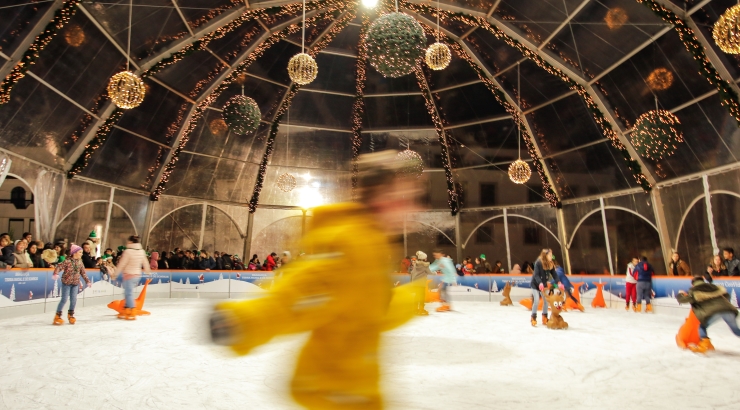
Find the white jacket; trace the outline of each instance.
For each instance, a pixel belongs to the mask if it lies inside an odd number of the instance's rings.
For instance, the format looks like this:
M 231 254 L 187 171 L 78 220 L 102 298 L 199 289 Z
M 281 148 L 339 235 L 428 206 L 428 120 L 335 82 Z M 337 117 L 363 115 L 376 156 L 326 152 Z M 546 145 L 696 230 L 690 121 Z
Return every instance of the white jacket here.
M 128 244 L 126 249 L 123 253 L 116 267 L 116 275 L 122 273 L 129 275 L 140 276 L 142 273 L 142 267 L 147 274 L 151 273 L 149 262 L 141 245 L 142 244 Z
M 635 266 L 630 262 L 627 267 L 626 276 L 626 283 L 637 283 L 637 282 L 636 278 L 632 275 L 634 275 Z

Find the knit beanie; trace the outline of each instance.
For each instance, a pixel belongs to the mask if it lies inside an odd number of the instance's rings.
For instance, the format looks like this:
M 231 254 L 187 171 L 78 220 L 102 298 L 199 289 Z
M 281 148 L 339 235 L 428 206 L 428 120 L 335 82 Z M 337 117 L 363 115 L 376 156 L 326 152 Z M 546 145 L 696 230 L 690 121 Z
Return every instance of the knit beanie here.
M 416 254 L 417 258 L 421 260 L 426 260 L 427 258 L 427 254 L 421 251 L 417 251 Z
M 70 255 L 73 255 L 79 251 L 83 250 L 82 249 L 81 247 L 73 243 L 70 249 Z

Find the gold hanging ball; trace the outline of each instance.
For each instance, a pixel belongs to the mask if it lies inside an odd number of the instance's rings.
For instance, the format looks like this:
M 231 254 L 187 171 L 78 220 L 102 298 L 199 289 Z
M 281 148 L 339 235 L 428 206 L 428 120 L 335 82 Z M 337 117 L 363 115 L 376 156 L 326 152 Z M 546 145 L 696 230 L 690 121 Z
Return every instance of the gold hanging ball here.
M 451 54 L 450 50 L 447 45 L 437 42 L 428 47 L 426 51 L 425 60 L 427 64 L 431 69 L 436 70 L 441 70 L 446 68 L 450 64 L 451 60 Z
M 296 187 L 297 183 L 296 178 L 292 174 L 288 173 L 284 173 L 278 177 L 277 184 L 278 188 L 285 192 L 290 192 Z
M 606 24 L 609 29 L 614 30 L 621 28 L 625 24 L 626 24 L 629 18 L 628 15 L 624 9 L 617 7 L 609 9 L 604 19 Z
M 647 78 L 646 81 L 650 89 L 657 91 L 662 91 L 670 88 L 674 80 L 674 77 L 671 71 L 663 67 L 661 67 L 652 71 Z
M 518 159 L 509 165 L 508 171 L 509 177 L 514 184 L 524 184 L 530 179 L 531 175 L 531 168 L 524 160 Z
M 397 174 L 409 177 L 418 178 L 422 175 L 424 167 L 423 166 L 423 161 L 420 155 L 416 152 L 407 148 L 406 150 L 400 151 L 397 155 L 396 160 L 399 161 L 401 166 L 397 170 Z
M 724 13 L 723 13 L 715 24 L 713 30 L 713 38 L 716 43 L 723 52 L 730 54 L 740 54 L 740 5 L 737 5 L 730 8 Z
M 310 83 L 317 77 L 318 71 L 318 67 L 316 62 L 311 56 L 305 53 L 298 53 L 289 60 L 288 69 L 289 75 L 292 81 L 300 85 L 305 85 Z
M 216 118 L 209 122 L 209 128 L 212 134 L 219 136 L 223 135 L 228 129 L 228 127 L 225 121 L 221 118 Z
M 64 36 L 65 42 L 69 45 L 73 47 L 79 47 L 85 42 L 86 38 L 85 34 L 83 30 L 80 26 L 76 24 L 71 24 L 65 31 Z
M 144 82 L 135 74 L 129 71 L 123 71 L 114 75 L 109 82 L 107 89 L 109 97 L 117 107 L 124 109 L 131 109 L 140 105 L 144 99 L 146 91 Z

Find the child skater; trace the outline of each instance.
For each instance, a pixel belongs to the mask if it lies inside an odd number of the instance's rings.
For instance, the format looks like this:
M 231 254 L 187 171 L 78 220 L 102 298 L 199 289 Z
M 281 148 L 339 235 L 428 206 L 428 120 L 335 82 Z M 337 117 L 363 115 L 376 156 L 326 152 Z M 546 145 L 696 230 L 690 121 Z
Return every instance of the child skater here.
M 426 284 L 428 275 L 433 275 L 429 268 L 430 264 L 427 260 L 427 254 L 421 251 L 416 251 L 416 260 L 412 262 L 411 279 L 412 282 L 417 283 L 417 289 L 416 293 L 417 297 L 417 315 L 425 316 L 429 314 L 425 309 L 425 301 L 427 285 Z
M 81 258 L 84 250 L 79 246 L 72 243 L 70 250 L 71 257 L 58 264 L 54 271 L 53 280 L 56 281 L 59 277 L 59 272 L 62 271 L 62 296 L 57 309 L 56 315 L 53 321 L 53 325 L 61 325 L 65 322 L 62 318 L 62 311 L 68 300 L 70 301 L 70 306 L 68 312 L 68 320 L 71 325 L 75 324 L 74 312 L 76 304 L 80 282 L 80 277 L 84 278 L 85 282 L 88 287 L 92 285 L 86 274 Z
M 433 272 L 441 271 L 443 275 L 442 278 L 442 287 L 440 290 L 440 298 L 442 305 L 435 311 L 440 312 L 446 312 L 451 310 L 449 296 L 448 287 L 456 283 L 456 270 L 451 258 L 445 255 L 441 250 L 438 249 L 433 251 L 434 261 L 429 268 Z
M 559 287 L 562 285 L 562 290 L 563 288 L 565 293 L 576 305 L 578 310 L 582 312 L 584 311 L 584 308 L 578 300 L 574 297 L 572 292 L 575 290 L 572 284 L 565 273 L 563 268 L 559 264 L 554 255 L 553 256 L 553 263 L 555 267 L 556 277 Z
M 677 299 L 679 303 L 689 303 L 696 317 L 700 322 L 699 333 L 700 337 L 700 341 L 698 345 L 688 345 L 689 349 L 696 353 L 705 353 L 710 350 L 715 350 L 707 334 L 707 327 L 716 322 L 722 320 L 729 326 L 731 330 L 736 336 L 740 337 L 740 328 L 738 327 L 737 318 L 738 312 L 737 308 L 730 303 L 730 298 L 727 291 L 724 287 L 715 285 L 711 283 L 705 283 L 704 277 L 694 277 L 692 280 L 692 286 L 688 292 L 680 291 Z
M 551 284 L 557 276 L 554 266 L 552 251 L 549 249 L 543 249 L 539 257 L 534 265 L 534 270 L 532 276 L 531 286 L 533 297 L 531 324 L 534 327 L 538 326 L 536 318 L 538 308 L 540 293 L 545 291 L 546 286 L 549 290 Z M 542 320 L 542 324 L 546 326 L 548 319 L 548 301 L 543 297 Z M 559 285 L 562 291 L 564 288 L 562 284 Z

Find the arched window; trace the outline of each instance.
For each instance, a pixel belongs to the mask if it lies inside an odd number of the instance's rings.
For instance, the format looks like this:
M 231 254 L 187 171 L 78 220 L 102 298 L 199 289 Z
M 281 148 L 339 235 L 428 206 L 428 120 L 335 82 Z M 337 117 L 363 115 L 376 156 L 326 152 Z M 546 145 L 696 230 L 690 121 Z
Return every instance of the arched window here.
M 18 209 L 26 209 L 28 205 L 26 198 L 26 190 L 22 187 L 16 187 L 11 190 L 11 203 Z

